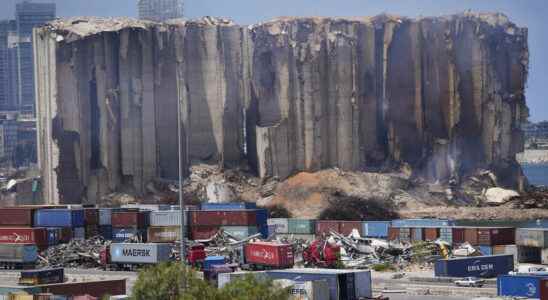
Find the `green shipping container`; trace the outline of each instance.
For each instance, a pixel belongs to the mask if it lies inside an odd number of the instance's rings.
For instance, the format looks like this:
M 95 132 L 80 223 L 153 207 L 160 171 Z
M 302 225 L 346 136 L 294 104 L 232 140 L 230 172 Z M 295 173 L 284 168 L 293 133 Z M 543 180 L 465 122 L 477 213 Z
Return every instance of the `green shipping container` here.
M 288 233 L 293 234 L 314 234 L 315 232 L 315 224 L 314 220 L 302 219 L 288 219 Z
M 258 228 L 255 226 L 222 226 L 221 228 L 228 233 L 236 238 L 241 239 L 247 238 L 247 237 L 258 233 Z

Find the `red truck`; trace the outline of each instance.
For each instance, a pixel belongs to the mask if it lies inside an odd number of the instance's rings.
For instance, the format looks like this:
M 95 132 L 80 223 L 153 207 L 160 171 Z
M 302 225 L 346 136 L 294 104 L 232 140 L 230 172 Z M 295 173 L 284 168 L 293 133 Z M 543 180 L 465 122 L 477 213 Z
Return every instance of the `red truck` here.
M 283 244 L 268 242 L 250 242 L 244 246 L 245 263 L 245 267 L 252 270 L 259 269 L 279 269 L 292 268 L 294 264 L 294 253 L 292 245 L 288 244 Z

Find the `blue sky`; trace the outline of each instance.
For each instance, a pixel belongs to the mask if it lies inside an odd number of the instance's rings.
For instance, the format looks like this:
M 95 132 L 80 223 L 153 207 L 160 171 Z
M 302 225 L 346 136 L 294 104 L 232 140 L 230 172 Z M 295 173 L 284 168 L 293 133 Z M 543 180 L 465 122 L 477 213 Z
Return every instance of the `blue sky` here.
M 474 11 L 501 12 L 509 16 L 511 20 L 521 26 L 529 27 L 529 41 L 531 56 L 530 72 L 527 91 L 527 97 L 532 121 L 548 120 L 548 105 L 546 89 L 548 84 L 548 2 L 544 0 L 384 0 L 278 0 L 274 1 L 260 0 L 186 0 L 185 4 L 186 16 L 192 18 L 203 16 L 217 16 L 228 17 L 241 24 L 250 24 L 280 16 L 365 16 L 374 15 L 384 12 L 409 16 L 434 16 L 459 12 L 469 9 Z M 136 0 L 54 0 L 58 5 L 58 16 L 80 16 L 85 15 L 108 16 L 137 16 Z M 18 0 L 0 0 L 0 18 L 5 19 L 13 16 L 15 4 Z M 35 0 L 35 2 L 50 2 L 53 0 Z

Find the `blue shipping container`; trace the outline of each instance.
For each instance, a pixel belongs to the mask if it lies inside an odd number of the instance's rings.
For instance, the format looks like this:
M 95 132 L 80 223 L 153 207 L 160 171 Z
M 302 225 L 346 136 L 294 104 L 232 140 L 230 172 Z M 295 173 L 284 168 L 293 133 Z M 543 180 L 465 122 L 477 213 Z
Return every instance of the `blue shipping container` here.
M 41 209 L 36 211 L 34 217 L 34 223 L 36 227 L 84 227 L 84 210 L 80 209 L 75 210 L 65 209 Z
M 129 239 L 136 239 L 141 241 L 146 242 L 146 231 L 134 228 L 113 228 L 112 231 L 112 240 L 115 242 L 124 242 Z
M 365 237 L 376 237 L 380 238 L 387 237 L 388 235 L 388 230 L 390 226 L 390 221 L 367 221 L 362 223 L 362 231 Z
M 493 248 L 490 246 L 479 246 L 479 248 L 480 252 L 484 255 L 493 255 Z
M 204 270 L 209 270 L 211 269 L 213 265 L 221 265 L 225 264 L 225 257 L 223 256 L 209 256 L 205 258 L 203 265 Z
M 435 272 L 435 276 L 440 277 L 477 277 L 490 278 L 505 274 L 514 270 L 514 262 L 513 255 L 495 255 L 493 256 L 484 256 L 449 259 L 444 259 L 436 261 L 434 266 Z
M 527 297 L 525 298 L 540 298 L 540 280 L 544 278 L 548 278 L 548 276 L 520 275 L 502 275 L 497 278 L 497 295 L 500 296 Z
M 398 220 L 394 220 L 391 222 L 391 226 L 394 227 L 398 228 L 403 227 L 414 227 L 418 228 L 425 227 L 439 227 L 452 226 L 454 225 L 454 221 L 449 220 L 437 219 L 402 219 Z
M 201 206 L 201 210 L 211 211 L 222 210 L 235 210 L 252 209 L 256 209 L 257 207 L 255 203 L 241 202 L 236 202 L 232 203 L 202 203 Z
M 265 226 L 267 225 L 268 213 L 267 209 L 257 209 L 256 221 L 258 226 Z
M 105 239 L 106 240 L 111 240 L 113 236 L 113 230 L 112 226 L 108 225 L 102 225 L 104 226 L 99 226 L 99 235 Z
M 48 237 L 48 246 L 54 246 L 59 244 L 59 240 L 60 236 L 61 233 L 59 228 L 46 228 Z

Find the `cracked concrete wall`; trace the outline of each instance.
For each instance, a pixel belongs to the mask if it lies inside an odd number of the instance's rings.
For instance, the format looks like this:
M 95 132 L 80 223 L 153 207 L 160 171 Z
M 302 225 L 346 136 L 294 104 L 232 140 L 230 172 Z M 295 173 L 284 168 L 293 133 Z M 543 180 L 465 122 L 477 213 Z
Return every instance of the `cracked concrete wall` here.
M 100 19 L 90 18 L 55 21 L 35 31 L 37 74 L 39 153 L 45 197 L 49 203 L 94 203 L 104 195 L 119 190 L 131 190 L 138 194 L 147 193 L 146 185 L 157 178 L 175 179 L 178 175 L 177 155 L 180 148 L 185 176 L 191 163 L 204 162 L 234 167 L 246 158 L 260 176 L 285 178 L 299 171 L 312 171 L 333 167 L 349 170 L 392 170 L 407 165 L 416 175 L 432 180 L 448 181 L 483 168 L 495 171 L 504 186 L 519 186 L 524 179 L 514 157 L 524 146 L 520 124 L 527 116 L 524 94 L 528 63 L 527 30 L 517 27 L 500 14 L 463 14 L 437 18 L 408 19 L 385 15 L 369 18 L 284 18 L 244 28 L 225 20 L 209 18 L 189 22 L 175 21 L 163 24 L 129 19 Z M 177 138 L 177 118 L 179 108 L 182 121 L 181 146 Z
M 520 126 L 527 116 L 524 92 L 528 66 L 527 29 L 517 27 L 500 14 L 464 14 L 437 18 L 410 19 L 387 16 L 350 19 L 328 18 L 284 18 L 256 26 L 252 31 L 255 37 L 252 110 L 257 114 L 257 154 L 254 161 L 261 176 L 276 176 L 283 178 L 302 170 L 318 170 L 328 167 L 337 167 L 347 170 L 376 170 L 408 164 L 416 175 L 435 180 L 448 181 L 482 168 L 494 170 L 504 186 L 522 187 L 524 178 L 514 156 L 524 147 Z

